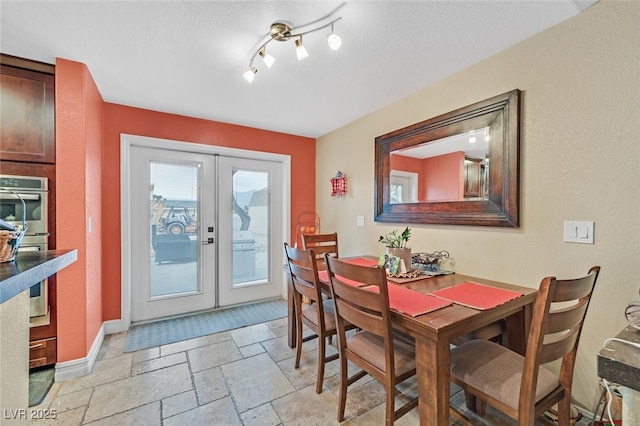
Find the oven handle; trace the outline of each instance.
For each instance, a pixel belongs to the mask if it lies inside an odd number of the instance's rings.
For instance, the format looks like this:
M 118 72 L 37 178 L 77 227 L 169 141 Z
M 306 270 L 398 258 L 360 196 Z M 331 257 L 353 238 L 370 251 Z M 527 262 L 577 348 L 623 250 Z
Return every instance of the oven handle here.
M 0 188 L 0 192 L 3 191 L 15 196 L 21 201 L 23 210 L 22 213 L 23 213 L 22 222 L 22 229 L 19 231 L 23 234 L 26 232 L 27 228 L 26 216 L 27 212 L 26 204 L 22 196 L 19 194 L 7 188 Z M 18 245 L 19 244 L 20 240 L 17 240 Z
M 17 195 L 24 200 L 40 200 L 41 196 L 40 194 L 30 194 L 18 193 L 20 194 L 11 191 L 11 194 L 4 194 L 0 193 L 0 199 L 13 199 L 12 196 L 17 196 Z M 8 191 L 10 190 L 3 189 L 3 191 Z

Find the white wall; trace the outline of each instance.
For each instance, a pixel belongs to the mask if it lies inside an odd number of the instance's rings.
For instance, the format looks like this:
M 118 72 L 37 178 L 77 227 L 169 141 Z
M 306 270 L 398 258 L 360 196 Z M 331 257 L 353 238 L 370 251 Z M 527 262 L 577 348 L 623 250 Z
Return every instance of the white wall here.
M 381 110 L 354 122 L 319 139 L 317 145 L 317 209 L 325 232 L 339 232 L 341 256 L 383 252 L 377 236 L 401 225 L 373 223 L 374 140 L 377 136 L 517 88 L 522 91 L 521 146 L 521 224 L 519 229 L 433 225 L 412 225 L 413 236 L 410 242 L 414 251 L 448 250 L 455 258 L 458 272 L 537 288 L 543 276 L 571 277 L 585 274 L 592 265 L 603 266 L 587 319 L 577 357 L 573 397 L 581 405 L 592 411 L 597 399 L 596 355 L 605 339 L 615 335 L 625 326 L 624 309 L 629 301 L 639 299 L 640 280 L 635 268 L 640 260 L 640 193 L 638 189 L 640 149 L 640 2 L 602 0 L 579 15 Z M 563 243 L 563 224 L 565 220 L 595 221 L 595 245 Z M 329 178 L 339 169 L 348 176 L 348 197 L 331 199 Z M 356 227 L 356 215 L 365 215 L 365 227 Z

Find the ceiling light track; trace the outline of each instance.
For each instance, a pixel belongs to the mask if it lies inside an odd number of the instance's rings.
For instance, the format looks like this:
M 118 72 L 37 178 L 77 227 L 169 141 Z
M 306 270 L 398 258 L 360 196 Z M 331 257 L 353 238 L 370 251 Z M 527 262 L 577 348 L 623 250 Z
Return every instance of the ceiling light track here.
M 288 24 L 281 22 L 276 22 L 271 25 L 269 33 L 266 37 L 270 37 L 252 54 L 249 63 L 248 70 L 243 74 L 243 78 L 249 83 L 253 81 L 258 70 L 253 64 L 257 56 L 261 57 L 266 66 L 270 69 L 276 60 L 274 57 L 266 52 L 267 45 L 273 41 L 285 42 L 294 39 L 296 47 L 296 53 L 298 61 L 305 59 L 310 55 L 303 44 L 303 36 L 315 32 L 331 27 L 331 31 L 327 36 L 327 41 L 331 50 L 338 50 L 341 45 L 341 39 L 334 31 L 334 24 L 343 18 L 339 17 L 324 24 L 314 27 L 305 31 L 295 32 Z

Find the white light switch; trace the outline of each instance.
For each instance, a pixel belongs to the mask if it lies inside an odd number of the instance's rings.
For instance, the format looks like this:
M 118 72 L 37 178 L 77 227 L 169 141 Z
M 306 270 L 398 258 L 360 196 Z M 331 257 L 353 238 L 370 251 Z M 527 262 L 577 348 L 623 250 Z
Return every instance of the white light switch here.
M 594 222 L 574 221 L 564 221 L 564 241 L 567 242 L 579 243 L 588 244 L 594 244 Z
M 364 216 L 357 216 L 357 226 L 360 227 L 364 227 Z

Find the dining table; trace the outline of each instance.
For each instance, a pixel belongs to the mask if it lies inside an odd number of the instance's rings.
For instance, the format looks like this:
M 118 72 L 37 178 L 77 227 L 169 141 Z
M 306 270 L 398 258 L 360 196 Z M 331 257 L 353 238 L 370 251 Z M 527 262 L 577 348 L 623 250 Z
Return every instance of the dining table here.
M 423 314 L 412 314 L 391 309 L 392 326 L 411 335 L 415 340 L 416 366 L 420 425 L 449 425 L 450 365 L 449 351 L 454 339 L 500 320 L 504 320 L 505 332 L 503 343 L 511 349 L 524 355 L 537 289 L 458 273 L 432 276 L 421 276 L 411 280 L 398 280 L 400 287 L 428 295 L 455 288 L 460 285 L 472 285 L 492 291 L 516 292 L 518 296 L 502 302 L 496 306 L 478 308 L 453 301 L 449 304 Z M 289 347 L 295 347 L 296 320 L 294 311 L 290 306 L 288 317 L 288 325 Z M 320 281 L 323 291 L 331 294 L 326 272 L 320 272 Z M 374 256 L 358 256 L 345 259 L 359 260 L 368 260 L 373 264 Z M 289 297 L 293 288 L 289 279 Z M 390 280 L 389 284 L 396 284 Z

